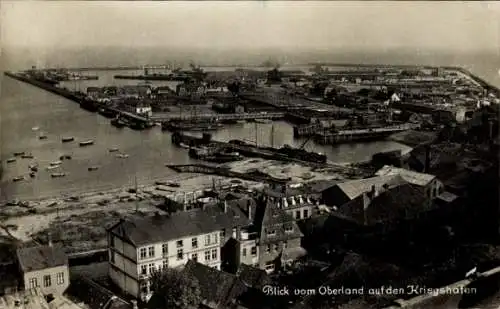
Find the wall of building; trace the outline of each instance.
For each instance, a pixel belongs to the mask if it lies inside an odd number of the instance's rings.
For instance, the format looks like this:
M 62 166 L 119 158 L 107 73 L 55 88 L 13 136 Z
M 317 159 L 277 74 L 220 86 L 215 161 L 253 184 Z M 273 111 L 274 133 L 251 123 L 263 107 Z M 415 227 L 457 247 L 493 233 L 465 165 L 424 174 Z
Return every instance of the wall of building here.
M 263 244 L 258 247 L 259 260 L 258 264 L 260 269 L 266 269 L 266 266 L 274 262 L 275 265 L 278 266 L 277 259 L 280 255 L 283 250 L 286 249 L 296 248 L 301 246 L 301 241 L 299 237 L 295 239 L 291 239 L 286 241 L 286 246 L 284 241 L 278 241 L 274 243 Z
M 239 245 L 237 249 L 238 254 L 236 255 L 239 257 L 238 264 L 240 264 L 253 265 L 251 266 L 257 265 L 258 267 L 259 259 L 259 248 L 257 245 L 256 240 L 243 240 L 239 242 Z M 254 248 L 255 246 L 256 254 L 252 256 L 252 248 Z
M 27 290 L 31 289 L 31 280 L 36 277 L 37 286 L 41 288 L 42 293 L 46 295 L 50 294 L 57 295 L 62 295 L 69 286 L 69 269 L 67 265 L 63 266 L 55 267 L 36 271 L 25 273 L 23 277 L 25 289 Z M 44 277 L 49 275 L 50 279 L 50 285 L 46 286 Z M 58 274 L 62 274 L 62 281 L 58 281 Z
M 302 205 L 298 207 L 294 207 L 284 208 L 285 211 L 295 219 L 298 220 L 306 219 L 312 216 L 313 210 L 314 212 L 315 206 L 313 205 L 308 204 L 310 205 L 305 204 L 307 205 Z
M 120 270 L 112 266 L 111 266 L 109 271 L 109 275 L 112 281 L 123 291 L 127 294 L 131 295 L 138 298 L 140 296 L 139 293 L 139 285 L 138 281 L 131 278 L 124 273 Z

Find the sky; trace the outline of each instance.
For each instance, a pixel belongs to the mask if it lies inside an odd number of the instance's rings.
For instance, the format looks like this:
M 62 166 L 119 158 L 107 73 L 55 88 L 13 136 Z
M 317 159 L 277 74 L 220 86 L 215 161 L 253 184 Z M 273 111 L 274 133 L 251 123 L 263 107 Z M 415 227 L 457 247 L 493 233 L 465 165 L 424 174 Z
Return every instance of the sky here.
M 500 51 L 500 3 L 490 2 L 382 2 L 374 1 L 362 2 L 312 1 L 268 2 L 257 1 L 251 2 L 238 1 L 232 2 L 155 2 L 53 1 L 1 1 L 1 12 L 0 21 L 2 46 L 18 46 L 34 48 L 97 46 L 203 48 L 223 49 L 234 48 L 286 48 L 323 50 L 336 49 L 397 49 L 461 51 Z

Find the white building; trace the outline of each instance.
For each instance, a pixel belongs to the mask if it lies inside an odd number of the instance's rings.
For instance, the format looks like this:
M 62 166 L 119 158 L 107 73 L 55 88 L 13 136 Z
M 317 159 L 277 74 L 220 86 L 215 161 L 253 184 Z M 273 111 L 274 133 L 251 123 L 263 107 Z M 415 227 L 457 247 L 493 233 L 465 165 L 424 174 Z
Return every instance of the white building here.
M 187 212 L 180 212 L 169 215 L 157 215 L 138 219 L 133 221 L 122 220 L 108 229 L 109 273 L 111 280 L 126 293 L 135 297 L 148 300 L 151 295 L 150 284 L 149 280 L 152 273 L 165 267 L 183 267 L 190 259 L 220 270 L 221 264 L 221 247 L 224 242 L 222 237 L 227 229 L 232 229 L 231 224 L 239 220 L 232 217 L 232 212 L 225 209 L 215 214 L 200 209 Z

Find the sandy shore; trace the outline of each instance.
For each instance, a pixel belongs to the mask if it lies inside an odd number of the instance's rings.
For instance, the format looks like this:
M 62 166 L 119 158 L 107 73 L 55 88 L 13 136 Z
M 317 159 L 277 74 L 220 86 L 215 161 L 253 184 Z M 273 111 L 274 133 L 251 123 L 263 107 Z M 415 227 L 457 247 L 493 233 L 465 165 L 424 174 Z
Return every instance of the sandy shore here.
M 56 197 L 27 201 L 22 201 L 23 205 L 0 207 L 1 225 L 9 231 L 12 236 L 23 241 L 28 241 L 40 233 L 49 229 L 60 233 L 61 241 L 72 247 L 72 251 L 89 250 L 105 246 L 105 227 L 122 217 L 136 213 L 137 207 L 143 215 L 153 212 L 161 211 L 155 206 L 166 197 L 174 197 L 185 193 L 209 189 L 215 184 L 219 187 L 225 187 L 241 185 L 256 189 L 264 185 L 259 183 L 211 175 L 193 174 L 179 174 L 156 183 L 138 186 L 137 193 L 130 193 L 128 188 L 122 188 L 98 192 L 87 192 L 67 197 Z M 320 171 L 293 163 L 286 164 L 281 162 L 257 159 L 228 163 L 233 171 L 244 172 L 258 170 L 278 178 L 291 178 L 293 182 L 299 182 L 325 180 L 341 180 L 342 176 L 332 171 L 324 170 Z M 176 182 L 180 187 L 168 186 L 168 182 Z M 0 235 L 9 236 L 5 230 L 0 229 Z

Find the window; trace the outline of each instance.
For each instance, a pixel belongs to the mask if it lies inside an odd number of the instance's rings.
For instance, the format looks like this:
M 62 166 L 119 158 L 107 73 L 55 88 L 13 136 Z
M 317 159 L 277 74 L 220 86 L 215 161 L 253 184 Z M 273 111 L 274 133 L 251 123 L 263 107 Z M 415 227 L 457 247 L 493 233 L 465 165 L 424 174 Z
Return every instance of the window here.
M 162 264 L 163 268 L 164 269 L 168 268 L 168 259 L 164 259 Z
M 223 229 L 220 233 L 220 239 L 224 239 L 225 237 L 225 229 Z
M 179 240 L 176 242 L 177 248 L 183 247 L 183 241 L 182 240 Z
M 151 258 L 155 256 L 155 252 L 154 248 L 155 250 L 154 246 L 150 246 L 148 249 L 148 254 L 149 258 Z
M 217 235 L 218 236 L 216 232 L 215 235 L 214 233 L 212 237 L 213 239 L 213 243 L 217 243 L 218 241 Z
M 217 258 L 217 249 L 212 249 L 212 260 L 216 260 Z
M 293 227 L 291 225 L 287 225 L 286 227 L 285 225 L 285 232 L 289 233 L 293 231 Z
M 211 239 L 211 235 L 206 235 L 205 238 L 205 244 L 206 246 L 210 245 Z
M 301 210 L 297 210 L 295 213 L 295 217 L 296 219 L 300 219 L 301 212 L 299 211 Z
M 146 275 L 147 273 L 147 266 L 145 265 L 141 265 L 141 273 L 142 275 Z
M 304 209 L 303 212 L 303 216 L 304 218 L 308 218 L 308 209 Z
M 147 294 L 148 292 L 148 287 L 147 282 L 142 282 L 140 285 L 141 292 L 144 294 Z
M 245 248 L 244 247 L 242 251 L 242 255 L 244 258 L 247 254 L 247 249 Z
M 208 250 L 207 251 L 206 250 L 204 254 L 205 258 L 205 261 L 210 261 L 210 251 Z
M 146 248 L 141 248 L 140 251 L 140 259 L 145 259 L 147 256 L 147 252 Z
M 256 256 L 257 254 L 257 247 L 255 246 L 254 245 L 251 249 L 251 254 L 252 256 Z
M 271 245 L 267 245 L 266 251 L 268 254 L 271 250 Z
M 156 264 L 152 263 L 148 265 L 149 267 L 148 266 L 149 270 L 150 275 L 151 274 L 155 272 L 156 268 L 155 269 L 155 265 Z
M 63 272 L 59 272 L 58 274 L 57 272 L 57 284 L 59 285 L 64 284 L 64 274 Z
M 182 260 L 183 258 L 183 249 L 178 249 L 177 252 L 177 260 Z
M 198 242 L 196 237 L 194 238 L 192 238 L 192 248 L 197 248 L 198 246 Z
M 197 253 L 193 253 L 191 257 L 192 260 L 196 262 L 198 261 L 198 258 Z
M 44 283 L 44 287 L 50 287 L 51 285 L 51 276 L 49 275 L 44 275 L 43 278 Z
M 30 288 L 34 288 L 38 287 L 37 278 L 30 278 L 29 283 L 30 284 Z
M 163 257 L 168 256 L 168 243 L 164 243 L 166 244 L 162 244 L 162 255 L 165 256 Z
M 283 248 L 285 248 L 286 249 L 288 245 L 286 241 L 284 242 L 283 243 Z

